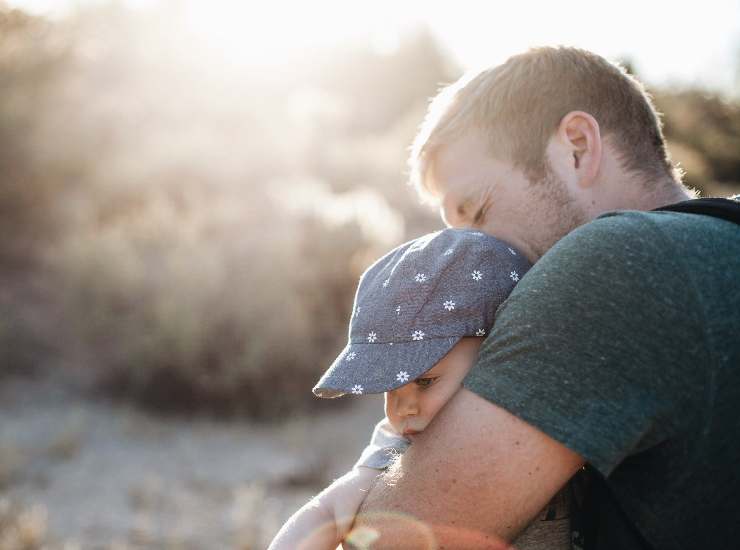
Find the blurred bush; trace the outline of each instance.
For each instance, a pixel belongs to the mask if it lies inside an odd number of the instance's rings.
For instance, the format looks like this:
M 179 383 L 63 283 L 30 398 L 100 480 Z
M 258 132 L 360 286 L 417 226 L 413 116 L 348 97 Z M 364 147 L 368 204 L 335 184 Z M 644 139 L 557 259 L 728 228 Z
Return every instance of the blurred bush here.
M 345 80 L 361 76 L 335 73 L 327 64 L 351 70 L 353 57 L 329 57 L 298 66 L 277 79 L 210 65 L 214 59 L 198 59 L 187 37 L 163 28 L 178 25 L 176 13 L 159 20 L 107 4 L 52 24 L 2 7 L 2 21 L 22 47 L 0 41 L 6 85 L 0 98 L 3 138 L 18 134 L 21 119 L 29 130 L 20 155 L 2 159 L 17 170 L 37 173 L 36 181 L 3 172 L 3 190 L 15 199 L 2 204 L 17 216 L 2 220 L 20 231 L 3 233 L 1 277 L 19 286 L 2 305 L 7 315 L 0 329 L 0 359 L 4 372 L 35 361 L 57 368 L 82 364 L 107 394 L 129 398 L 158 410 L 278 417 L 318 403 L 309 390 L 344 344 L 357 276 L 375 257 L 412 235 L 439 225 L 434 214 L 419 206 L 404 182 L 405 152 L 429 96 L 445 76 L 435 71 L 444 64 L 436 49 L 426 53 L 436 63 L 420 65 L 407 91 L 389 104 L 388 88 L 366 79 L 384 75 L 399 79 L 408 70 L 410 59 L 356 51 L 372 67 L 358 90 L 345 88 Z M 22 249 L 44 284 L 31 288 L 20 282 L 32 272 L 31 266 L 11 270 L 10 254 Z M 41 332 L 31 321 L 40 310 L 56 328 Z M 430 40 L 423 32 L 404 47 L 411 51 Z M 39 30 L 55 48 L 38 45 Z M 20 314 L 33 301 L 37 311 Z M 19 101 L 32 88 L 37 96 Z M 351 101 L 362 100 L 361 114 Z M 30 245 L 25 233 L 39 237 Z
M 656 94 L 655 98 L 657 107 L 664 113 L 665 131 L 673 158 L 686 170 L 685 182 L 701 191 L 706 195 L 721 195 L 740 191 L 740 104 L 728 98 L 704 90 L 666 90 Z
M 129 217 L 93 230 L 76 233 L 48 255 L 49 267 L 59 274 L 59 287 L 69 328 L 84 344 L 82 360 L 97 370 L 103 385 L 115 395 L 126 396 L 155 409 L 272 417 L 310 405 L 314 400 L 310 392 L 319 370 L 334 358 L 330 356 L 343 345 L 348 306 L 353 296 L 352 261 L 365 244 L 357 227 L 349 223 L 332 229 L 311 216 L 271 216 L 285 207 L 263 198 L 258 205 L 246 203 L 242 197 L 200 197 L 192 211 L 187 205 L 176 208 L 168 198 L 159 198 Z M 244 219 L 250 219 L 250 229 L 244 230 Z
M 38 309 L 38 286 L 33 275 L 38 269 L 39 254 L 63 227 L 63 220 L 58 214 L 56 204 L 68 184 L 70 172 L 45 154 L 43 131 L 44 111 L 53 103 L 57 87 L 70 59 L 69 45 L 64 32 L 45 20 L 30 16 L 18 10 L 10 10 L 0 3 L 0 377 L 9 373 L 29 372 L 53 350 L 44 332 L 43 314 Z
M 0 373 L 40 363 L 50 368 L 83 367 L 108 394 L 128 397 L 160 411 L 205 411 L 265 418 L 278 417 L 315 404 L 309 388 L 343 346 L 357 277 L 373 259 L 402 241 L 441 226 L 436 214 L 421 206 L 405 181 L 406 152 L 432 94 L 459 75 L 425 30 L 408 36 L 392 54 L 360 46 L 311 54 L 305 53 L 258 70 L 226 64 L 184 32 L 176 10 L 129 12 L 115 3 L 105 3 L 52 23 L 0 6 L 0 296 Z M 740 113 L 736 104 L 695 91 L 656 93 L 657 105 L 666 112 L 666 132 L 692 186 L 738 185 Z
M 0 550 L 35 550 L 47 547 L 47 511 L 42 505 L 27 507 L 3 497 L 0 500 Z
M 53 205 L 64 182 L 65 173 L 57 167 L 50 167 L 48 160 L 37 146 L 43 118 L 43 111 L 53 98 L 55 85 L 67 66 L 68 56 L 64 35 L 43 19 L 29 16 L 18 10 L 9 10 L 0 4 L 0 145 L 0 257 L 0 264 L 4 273 L 25 271 L 34 257 L 34 253 L 59 228 L 59 220 L 54 214 Z

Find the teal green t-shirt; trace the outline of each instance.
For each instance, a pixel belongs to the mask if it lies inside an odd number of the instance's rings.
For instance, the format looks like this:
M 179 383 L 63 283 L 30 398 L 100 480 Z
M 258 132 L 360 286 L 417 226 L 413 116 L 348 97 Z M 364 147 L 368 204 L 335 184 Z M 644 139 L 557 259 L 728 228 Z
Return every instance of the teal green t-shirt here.
M 632 211 L 608 214 L 576 230 L 561 240 L 527 273 L 498 312 L 494 328 L 481 349 L 479 360 L 464 382 L 468 389 L 504 408 L 575 451 L 604 476 L 622 510 L 649 544 L 658 549 L 740 548 L 740 226 L 728 221 L 695 214 Z

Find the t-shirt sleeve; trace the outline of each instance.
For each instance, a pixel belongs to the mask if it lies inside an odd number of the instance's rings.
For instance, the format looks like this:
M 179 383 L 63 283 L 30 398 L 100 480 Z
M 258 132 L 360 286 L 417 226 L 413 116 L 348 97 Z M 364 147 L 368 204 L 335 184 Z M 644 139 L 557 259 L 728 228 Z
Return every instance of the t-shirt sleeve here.
M 405 451 L 410 444 L 409 440 L 400 435 L 392 429 L 391 425 L 387 418 L 383 418 L 374 428 L 371 440 L 353 467 L 362 466 L 374 469 L 382 470 L 388 467 L 394 459 Z
M 700 364 L 703 351 L 696 295 L 683 275 L 681 258 L 674 257 L 670 243 L 648 217 L 637 212 L 617 214 L 598 219 L 564 237 L 525 275 L 498 312 L 494 328 L 482 346 L 477 363 L 465 379 L 465 387 L 514 414 L 576 452 L 606 476 L 628 456 L 667 440 L 679 429 L 674 419 L 691 406 L 688 387 L 706 384 L 699 370 L 690 366 Z

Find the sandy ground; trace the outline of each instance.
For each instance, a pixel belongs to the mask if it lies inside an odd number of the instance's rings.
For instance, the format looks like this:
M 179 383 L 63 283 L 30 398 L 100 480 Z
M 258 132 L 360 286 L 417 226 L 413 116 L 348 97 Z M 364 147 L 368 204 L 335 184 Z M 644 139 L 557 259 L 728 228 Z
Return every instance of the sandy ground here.
M 324 414 L 310 418 L 296 418 L 277 425 L 262 425 L 245 422 L 153 417 L 129 406 L 89 397 L 85 389 L 54 378 L 35 380 L 10 378 L 0 383 L 0 550 L 23 546 L 57 548 L 234 548 L 264 548 L 285 519 L 311 495 L 351 466 L 383 411 L 379 397 L 365 397 L 335 414 Z

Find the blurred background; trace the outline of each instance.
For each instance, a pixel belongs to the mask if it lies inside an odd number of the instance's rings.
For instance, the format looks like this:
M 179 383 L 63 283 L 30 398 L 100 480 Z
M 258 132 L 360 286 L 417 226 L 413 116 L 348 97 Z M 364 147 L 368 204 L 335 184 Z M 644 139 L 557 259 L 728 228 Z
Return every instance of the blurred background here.
M 686 181 L 709 197 L 740 192 L 740 2 L 718 1 L 690 4 L 626 1 L 599 15 L 587 2 L 532 2 L 482 9 L 473 2 L 278 2 L 128 1 L 0 0 L 0 548 L 263 548 L 293 509 L 352 464 L 383 410 L 375 397 L 324 403 L 312 397 L 310 387 L 344 344 L 356 280 L 372 260 L 399 243 L 442 226 L 435 212 L 420 203 L 406 183 L 406 153 L 431 96 L 470 69 L 497 63 L 530 46 L 559 43 L 584 47 L 626 64 L 653 92 L 673 155 L 686 172 Z

